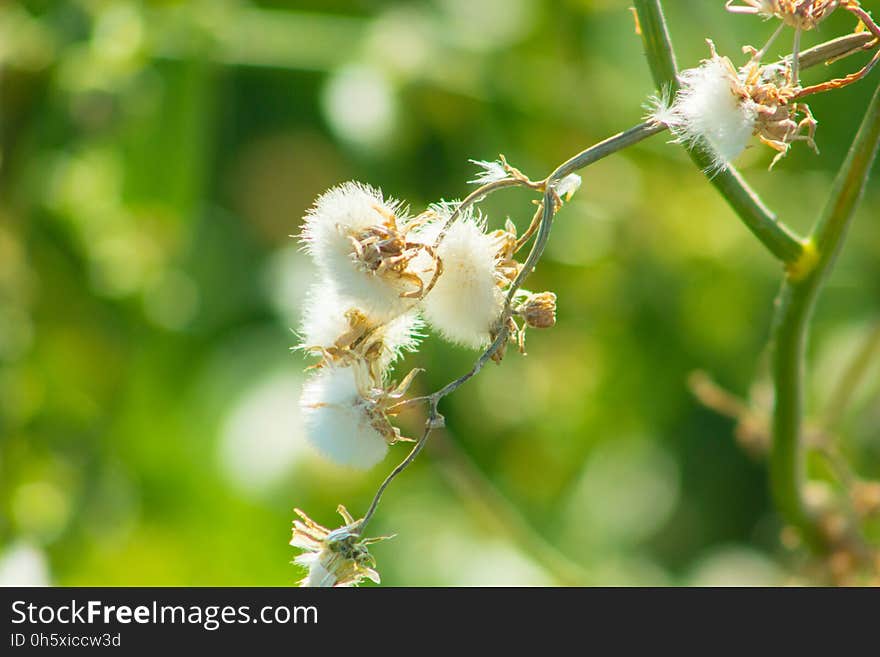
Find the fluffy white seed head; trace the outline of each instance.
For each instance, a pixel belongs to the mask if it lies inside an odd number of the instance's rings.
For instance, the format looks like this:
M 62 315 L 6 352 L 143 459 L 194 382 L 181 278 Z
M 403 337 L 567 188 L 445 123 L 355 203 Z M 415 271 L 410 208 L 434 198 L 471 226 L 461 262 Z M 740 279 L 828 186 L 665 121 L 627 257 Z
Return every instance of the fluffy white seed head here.
M 320 369 L 304 385 L 300 402 L 307 439 L 320 452 L 330 460 L 340 465 L 366 470 L 381 461 L 387 453 L 388 445 L 386 438 L 377 427 L 379 418 L 373 401 L 369 399 L 368 375 L 358 366 L 344 367 L 329 366 Z
M 443 269 L 433 289 L 423 300 L 423 314 L 428 323 L 449 341 L 473 348 L 480 348 L 489 343 L 490 335 L 504 308 L 504 294 L 497 284 L 498 242 L 494 237 L 486 234 L 484 221 L 467 211 L 449 230 L 438 249 Z M 439 208 L 440 219 L 419 234 L 419 239 L 434 240 L 445 220 L 445 208 Z
M 335 344 L 340 337 L 349 330 L 349 322 L 346 316 L 347 311 L 357 306 L 350 304 L 340 296 L 334 284 L 327 280 L 321 280 L 312 285 L 307 292 L 302 310 L 302 319 L 298 333 L 300 340 L 298 348 L 306 349 L 314 347 L 329 347 Z
M 415 292 L 430 279 L 433 272 L 433 261 L 428 253 L 420 252 L 407 261 L 405 272 L 392 271 L 384 267 L 379 268 L 381 254 L 370 250 L 370 245 L 390 235 L 397 237 L 405 236 L 409 220 L 405 215 L 399 202 L 383 199 L 381 192 L 369 186 L 354 182 L 348 182 L 331 189 L 319 197 L 306 216 L 301 235 L 301 241 L 324 275 L 334 282 L 341 294 L 356 301 L 361 308 L 370 315 L 386 320 L 406 312 L 415 306 L 413 299 L 401 295 Z M 401 239 L 396 244 L 402 249 Z
M 712 171 L 724 170 L 747 146 L 755 130 L 758 114 L 755 103 L 740 93 L 741 85 L 738 75 L 728 59 L 714 55 L 698 67 L 685 70 L 679 75 L 680 89 L 670 105 L 662 99 L 654 101 L 656 106 L 652 114 L 653 119 L 668 126 L 678 142 L 690 145 L 701 143 L 707 147 L 713 158 Z
M 306 350 L 319 347 L 326 348 L 348 346 L 351 341 L 358 340 L 366 333 L 364 349 L 379 344 L 379 366 L 383 371 L 395 362 L 404 352 L 416 350 L 423 335 L 424 323 L 415 310 L 388 320 L 383 316 L 372 316 L 360 308 L 356 302 L 341 295 L 330 280 L 321 280 L 313 285 L 307 292 L 299 334 L 300 343 L 296 347 Z
M 300 519 L 294 520 L 290 545 L 304 551 L 294 559 L 294 563 L 307 568 L 307 573 L 300 583 L 301 587 L 347 587 L 356 586 L 364 579 L 369 579 L 376 583 L 380 581 L 379 575 L 375 568 L 375 561 L 368 549 L 369 544 L 384 540 L 384 537 L 364 539 L 356 532 L 356 522 L 344 506 L 340 505 L 337 510 L 346 522 L 344 526 L 331 530 L 317 523 L 300 510 L 294 510 Z
M 386 366 L 392 364 L 406 352 L 416 352 L 423 336 L 424 322 L 418 313 L 414 311 L 398 317 L 384 325 L 381 332 L 383 347 L 384 362 Z

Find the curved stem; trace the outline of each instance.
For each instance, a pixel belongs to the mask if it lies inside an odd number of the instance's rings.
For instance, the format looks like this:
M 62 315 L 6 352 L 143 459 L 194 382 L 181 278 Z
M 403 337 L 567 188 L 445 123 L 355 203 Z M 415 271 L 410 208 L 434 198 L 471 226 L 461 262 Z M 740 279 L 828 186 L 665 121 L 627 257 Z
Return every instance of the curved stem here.
M 358 523 L 356 533 L 361 534 L 375 513 L 382 496 L 384 492 L 397 476 L 403 472 L 415 459 L 423 449 L 426 443 L 432 429 L 429 423 L 425 428 L 422 435 L 402 462 L 397 465 L 389 474 L 378 488 L 365 515 Z
M 815 266 L 801 278 L 788 277 L 781 291 L 774 331 L 773 365 L 775 396 L 773 419 L 773 442 L 770 467 L 771 486 L 775 501 L 784 520 L 799 531 L 807 544 L 815 551 L 824 552 L 830 547 L 816 520 L 805 506 L 802 493 L 805 466 L 802 441 L 804 362 L 809 322 L 823 284 L 832 269 L 864 189 L 880 140 L 880 87 L 871 102 L 845 162 L 836 179 L 829 200 L 808 241 L 816 250 Z
M 778 259 L 788 264 L 798 263 L 804 252 L 802 241 L 780 221 L 763 203 L 756 192 L 752 190 L 734 167 L 730 167 L 716 174 L 707 176 L 710 181 L 721 194 L 746 226 Z M 635 0 L 635 6 L 648 61 L 657 88 L 673 94 L 678 88 L 677 68 L 673 50 L 659 0 Z M 697 145 L 688 149 L 692 159 L 704 173 L 712 169 L 712 158 L 703 147 Z
M 629 129 L 614 135 L 598 143 L 579 153 L 557 167 L 547 180 L 558 180 L 573 172 L 585 167 L 611 154 L 631 146 L 645 139 L 668 129 L 665 125 L 652 121 L 648 121 L 639 124 Z

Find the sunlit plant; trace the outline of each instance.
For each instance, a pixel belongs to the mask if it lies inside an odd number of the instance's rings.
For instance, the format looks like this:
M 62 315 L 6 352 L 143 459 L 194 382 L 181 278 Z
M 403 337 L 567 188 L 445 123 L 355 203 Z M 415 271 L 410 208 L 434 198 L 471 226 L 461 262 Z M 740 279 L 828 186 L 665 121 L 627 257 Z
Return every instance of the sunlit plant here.
M 548 329 L 556 322 L 556 295 L 549 291 L 534 293 L 522 287 L 542 258 L 556 215 L 581 185 L 578 170 L 656 134 L 671 132 L 672 141 L 682 144 L 741 219 L 784 268 L 773 331 L 774 404 L 769 418 L 752 426 L 760 450 L 769 451 L 771 485 L 778 510 L 786 525 L 785 542 L 807 547 L 824 575 L 842 584 L 880 578 L 880 552 L 866 540 L 861 525 L 880 510 L 880 484 L 859 479 L 842 464 L 844 496 L 812 504 L 804 471 L 806 441 L 802 407 L 805 345 L 814 303 L 841 247 L 880 142 L 880 92 L 875 94 L 813 232 L 800 238 L 767 208 L 731 164 L 756 139 L 776 151 L 771 168 L 799 141 L 818 153 L 815 137 L 818 124 L 805 100 L 812 95 L 840 88 L 866 77 L 880 56 L 880 29 L 856 1 L 807 0 L 727 2 L 728 11 L 780 21 L 768 42 L 760 49 L 745 45 L 741 64 L 719 54 L 709 40 L 709 57 L 692 69 L 677 71 L 659 0 L 636 0 L 636 22 L 657 87 L 644 122 L 580 152 L 543 178 L 532 179 L 504 160 L 477 162 L 476 189 L 460 201 L 439 202 L 419 212 L 367 185 L 348 181 L 322 194 L 306 215 L 300 238 L 321 277 L 305 303 L 299 348 L 316 357 L 300 400 L 309 441 L 330 460 L 362 470 L 377 465 L 396 442 L 413 443 L 409 453 L 384 480 L 362 518 L 356 520 L 340 507 L 346 525 L 330 531 L 299 512 L 290 544 L 307 551 L 295 560 L 309 569 L 302 585 L 347 585 L 378 577 L 364 534 L 388 485 L 416 459 L 432 432 L 444 425 L 439 402 L 479 373 L 490 360 L 500 364 L 511 344 L 523 355 L 527 328 Z M 427 327 L 447 341 L 481 352 L 470 370 L 429 395 L 406 397 L 418 369 L 398 373 L 392 368 L 403 352 L 416 351 Z M 520 235 L 510 220 L 496 230 L 478 205 L 493 192 L 515 187 L 533 191 L 537 208 L 527 230 Z M 851 75 L 803 87 L 802 70 L 868 50 L 876 50 L 868 64 Z M 802 51 L 799 38 L 840 8 L 858 18 L 856 31 Z M 421 436 L 406 437 L 394 423 L 402 409 L 423 406 L 427 415 Z M 795 30 L 792 54 L 778 61 L 766 61 L 769 46 L 787 26 Z M 716 402 L 724 394 L 705 379 L 694 379 L 698 396 L 711 406 L 731 408 Z M 742 421 L 753 411 L 743 404 L 733 412 Z

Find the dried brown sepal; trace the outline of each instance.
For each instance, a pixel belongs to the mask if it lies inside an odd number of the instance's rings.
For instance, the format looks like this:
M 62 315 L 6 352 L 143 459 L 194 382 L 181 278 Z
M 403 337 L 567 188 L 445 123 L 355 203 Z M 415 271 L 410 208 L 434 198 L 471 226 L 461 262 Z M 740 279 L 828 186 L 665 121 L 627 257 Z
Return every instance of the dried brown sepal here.
M 353 257 L 363 271 L 399 281 L 408 289 L 401 293 L 401 297 L 418 299 L 424 295 L 424 284 L 422 278 L 411 270 L 410 263 L 421 253 L 427 253 L 437 266 L 437 259 L 432 248 L 428 245 L 408 240 L 407 235 L 430 219 L 426 213 L 411 219 L 400 221 L 397 216 L 382 206 L 375 204 L 374 208 L 384 219 L 382 223 L 370 227 L 348 237 L 351 244 Z
M 373 325 L 362 311 L 355 308 L 346 311 L 345 316 L 348 323 L 348 329 L 334 341 L 332 346 L 307 346 L 306 351 L 319 356 L 321 360 L 310 368 L 318 368 L 330 365 L 350 365 L 362 362 L 366 364 L 374 386 L 381 386 L 383 377 L 382 358 L 385 348 L 381 326 Z
M 797 29 L 807 31 L 813 29 L 839 7 L 851 4 L 859 4 L 838 0 L 742 0 L 743 5 L 734 4 L 735 0 L 727 0 L 726 9 L 733 13 L 758 15 L 765 18 L 776 18 L 781 20 L 786 24 Z
M 414 368 L 406 375 L 400 383 L 393 382 L 386 387 L 375 388 L 367 402 L 366 411 L 370 424 L 384 439 L 390 445 L 400 442 L 415 442 L 415 440 L 402 435 L 399 429 L 391 424 L 389 417 L 397 414 L 394 409 L 406 394 L 416 376 L 425 370 L 418 368 Z
M 770 168 L 786 155 L 792 143 L 798 141 L 804 141 L 814 152 L 819 153 L 814 139 L 817 123 L 806 103 L 794 102 L 799 90 L 793 83 L 791 66 L 787 64 L 775 64 L 762 66 L 757 61 L 752 61 L 741 69 L 741 85 L 737 91 L 743 99 L 752 102 L 757 112 L 755 133 L 764 144 L 779 152 L 771 163 Z

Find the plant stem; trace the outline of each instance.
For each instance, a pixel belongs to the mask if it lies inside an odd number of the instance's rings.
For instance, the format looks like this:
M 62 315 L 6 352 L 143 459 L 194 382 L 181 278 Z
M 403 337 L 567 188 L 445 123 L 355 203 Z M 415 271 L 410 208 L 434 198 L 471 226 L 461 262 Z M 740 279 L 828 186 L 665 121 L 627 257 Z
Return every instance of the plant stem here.
M 721 194 L 750 231 L 759 239 L 772 254 L 785 263 L 793 264 L 799 261 L 804 251 L 802 241 L 780 221 L 763 203 L 756 193 L 752 190 L 732 165 L 717 174 L 706 176 Z M 678 88 L 677 68 L 674 53 L 661 6 L 660 0 L 635 0 L 635 6 L 648 61 L 657 88 L 665 93 L 674 94 Z M 711 171 L 712 167 L 712 158 L 701 145 L 688 148 L 692 159 L 703 172 Z
M 548 176 L 547 180 L 558 180 L 575 171 L 585 167 L 611 154 L 629 147 L 645 139 L 668 129 L 665 125 L 652 121 L 648 121 L 639 124 L 625 131 L 618 133 L 598 143 L 579 153 L 560 165 Z
M 809 242 L 816 250 L 815 266 L 804 276 L 799 278 L 788 276 L 780 294 L 774 332 L 773 366 L 775 393 L 773 421 L 773 442 L 770 467 L 771 485 L 776 504 L 785 521 L 797 529 L 813 551 L 822 552 L 830 548 L 815 519 L 806 507 L 801 493 L 805 469 L 802 440 L 804 361 L 809 322 L 821 287 L 832 269 L 864 189 L 880 140 L 880 87 L 870 104 L 844 164 L 837 176 L 828 202 L 813 230 Z
M 638 21 L 640 32 L 646 51 L 646 56 L 655 84 L 659 90 L 668 88 L 671 93 L 678 90 L 678 70 L 675 56 L 660 0 L 635 0 L 634 5 Z

